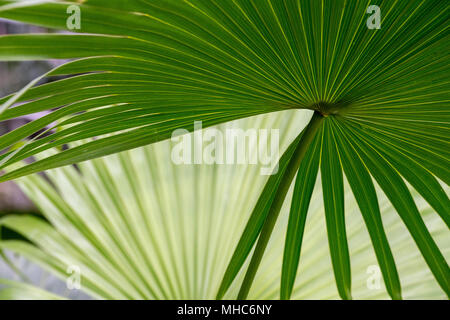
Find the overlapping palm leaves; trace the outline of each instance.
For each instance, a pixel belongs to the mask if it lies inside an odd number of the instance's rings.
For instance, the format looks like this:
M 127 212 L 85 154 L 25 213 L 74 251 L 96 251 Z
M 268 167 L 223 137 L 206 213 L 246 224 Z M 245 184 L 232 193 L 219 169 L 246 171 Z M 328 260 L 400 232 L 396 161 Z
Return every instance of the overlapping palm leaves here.
M 269 179 L 254 209 L 223 278 L 218 297 L 223 297 L 255 246 L 239 297 L 246 298 L 290 185 L 297 172 L 286 241 L 281 284 L 281 298 L 290 297 L 299 261 L 303 230 L 317 173 L 320 167 L 329 244 L 337 287 L 341 298 L 351 298 L 351 268 L 347 242 L 343 187 L 345 175 L 355 196 L 371 238 L 388 291 L 392 298 L 401 298 L 400 280 L 382 223 L 374 181 L 380 186 L 407 227 L 434 276 L 444 291 L 449 294 L 450 271 L 445 259 L 427 229 L 407 186 L 405 180 L 430 204 L 448 226 L 450 218 L 450 202 L 439 181 L 449 185 L 449 121 L 448 4 L 444 1 L 321 1 L 231 0 L 227 1 L 161 0 L 108 1 L 89 0 L 81 4 L 81 34 L 19 35 L 0 37 L 0 60 L 38 59 L 78 59 L 52 71 L 48 75 L 78 75 L 63 80 L 36 87 L 29 86 L 17 95 L 2 99 L 1 120 L 45 110 L 56 109 L 51 114 L 0 137 L 0 149 L 10 148 L 39 129 L 58 120 L 57 129 L 53 134 L 11 150 L 1 157 L 1 168 L 7 168 L 24 159 L 55 147 L 90 138 L 95 139 L 9 172 L 1 177 L 1 181 L 141 146 L 166 139 L 177 128 L 193 129 L 194 120 L 203 120 L 204 127 L 249 116 L 289 109 L 312 109 L 315 113 L 310 124 L 294 141 L 280 160 L 280 172 Z M 0 16 L 57 29 L 65 29 L 69 2 L 27 2 L 1 1 Z M 366 25 L 366 8 L 372 4 L 378 4 L 383 12 L 381 30 L 369 30 Z
M 171 162 L 172 142 L 164 141 L 150 146 L 70 166 L 47 171 L 46 178 L 34 174 L 14 180 L 40 208 L 47 220 L 35 217 L 10 215 L 0 220 L 3 230 L 17 232 L 29 241 L 23 241 L 5 234 L 0 246 L 25 275 L 20 283 L 3 279 L 5 270 L 0 263 L 0 299 L 47 299 L 80 297 L 80 291 L 66 289 L 66 281 L 79 279 L 81 291 L 95 299 L 215 299 L 225 271 L 258 196 L 257 190 L 263 189 L 267 177 L 260 175 L 260 165 L 179 166 Z M 318 181 L 312 196 L 304 233 L 300 264 L 291 299 L 339 299 L 329 253 L 319 173 Z M 433 277 L 401 220 L 384 195 L 379 191 L 379 202 L 384 224 L 400 275 L 403 297 L 407 299 L 442 299 L 446 297 Z M 357 204 L 351 192 L 345 192 L 346 227 L 352 264 L 352 296 L 356 299 L 389 299 L 377 266 L 377 260 Z M 277 299 L 280 295 L 280 284 L 285 236 L 289 220 L 289 205 L 294 191 L 292 186 L 282 210 L 248 296 L 252 299 Z M 228 128 L 281 128 L 280 147 L 283 151 L 296 136 L 299 126 L 304 127 L 308 119 L 308 111 L 289 111 L 255 117 L 218 126 L 219 131 Z M 441 219 L 413 189 L 412 194 L 431 233 L 447 257 L 449 253 L 447 228 Z M 240 272 L 223 298 L 230 299 L 237 297 L 245 272 Z M 36 264 L 62 280 L 59 284 L 55 278 L 44 281 L 43 277 L 36 278 Z M 24 269 L 23 257 L 35 264 Z M 13 252 L 19 255 L 20 259 L 14 259 Z

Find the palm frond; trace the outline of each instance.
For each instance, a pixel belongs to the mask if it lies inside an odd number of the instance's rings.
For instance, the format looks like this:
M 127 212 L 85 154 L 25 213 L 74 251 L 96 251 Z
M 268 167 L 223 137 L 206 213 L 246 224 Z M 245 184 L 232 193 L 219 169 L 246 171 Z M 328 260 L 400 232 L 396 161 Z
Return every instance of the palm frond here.
M 244 298 L 249 294 L 289 188 L 306 155 L 320 131 L 320 168 L 328 239 L 337 288 L 342 299 L 353 297 L 344 189 L 347 177 L 368 228 L 389 292 L 394 299 L 402 297 L 396 270 L 380 219 L 373 183 L 378 184 L 400 216 L 441 288 L 450 296 L 450 269 L 446 259 L 431 235 L 404 179 L 432 206 L 448 226 L 450 218 L 449 199 L 440 182 L 450 184 L 449 111 L 449 57 L 448 2 L 439 0 L 409 1 L 375 0 L 382 12 L 382 27 L 378 30 L 366 28 L 367 8 L 375 1 L 323 0 L 263 0 L 204 1 L 198 0 L 140 0 L 122 1 L 90 0 L 80 4 L 75 1 L 9 1 L 1 0 L 0 17 L 62 30 L 66 29 L 67 5 L 78 4 L 82 13 L 82 25 L 79 34 L 14 35 L 0 37 L 0 60 L 73 59 L 45 76 L 72 75 L 66 79 L 35 87 L 36 80 L 17 94 L 0 99 L 0 121 L 45 110 L 55 110 L 46 116 L 0 137 L 0 149 L 7 151 L 0 157 L 0 168 L 9 172 L 0 177 L 2 181 L 139 147 L 167 139 L 176 128 L 194 130 L 194 120 L 203 121 L 203 128 L 257 115 L 295 109 L 314 110 L 311 125 L 321 124 L 304 142 L 298 127 L 299 144 L 291 156 L 284 154 L 287 169 L 269 180 L 254 210 L 223 279 L 218 296 L 223 296 L 232 285 L 257 242 L 238 297 Z M 167 297 L 174 293 L 176 278 L 171 278 L 164 290 L 158 284 L 136 281 L 148 277 L 157 282 L 153 269 L 142 269 L 143 261 L 150 263 L 150 256 L 141 239 L 151 240 L 153 234 L 144 229 L 145 216 L 126 216 L 125 203 L 118 203 L 112 210 L 124 220 L 114 228 L 123 232 L 121 243 L 109 243 L 109 250 L 117 250 L 116 245 L 133 257 L 128 287 L 113 287 L 114 279 L 91 278 L 90 289 L 99 296 L 136 297 L 158 296 Z M 302 239 L 308 200 L 295 195 L 295 201 L 302 201 L 302 210 L 293 206 L 292 220 L 300 222 L 289 230 L 286 247 L 292 254 L 293 238 Z M 285 257 L 282 297 L 289 298 L 299 255 L 301 240 L 293 257 Z M 22 139 L 56 121 L 54 132 L 44 138 L 30 141 L 20 148 L 14 148 Z M 114 178 L 105 173 L 96 178 L 111 192 Z M 28 219 L 27 223 L 47 232 L 48 225 Z M 20 161 L 35 155 L 38 161 L 16 168 Z M 187 286 L 192 294 L 198 285 L 191 274 Z M 133 166 L 128 159 L 123 159 L 129 179 Z M 96 276 L 95 263 L 90 261 L 85 268 Z M 4 222 L 14 229 L 20 224 L 12 218 Z M 125 267 L 123 257 L 109 267 Z M 83 219 L 73 217 L 73 224 L 87 224 Z M 164 227 L 170 234 L 177 230 L 173 225 Z M 126 225 L 138 218 L 133 231 Z M 49 259 L 50 266 L 56 270 L 60 267 Z M 176 275 L 168 265 L 165 272 Z M 60 235 L 54 234 L 54 242 L 60 241 Z M 104 170 L 100 160 L 94 163 Z M 72 248 L 74 257 L 81 254 Z M 48 155 L 56 147 L 58 152 Z
M 48 222 L 25 216 L 10 216 L 1 220 L 1 225 L 23 234 L 30 242 L 11 240 L 0 241 L 0 248 L 18 253 L 39 265 L 65 282 L 71 274 L 67 272 L 69 267 L 79 266 L 82 291 L 97 299 L 215 299 L 224 274 L 259 195 L 251 190 L 262 190 L 267 178 L 260 175 L 260 165 L 224 166 L 178 166 L 170 162 L 172 142 L 168 141 L 146 147 L 69 167 L 46 171 L 49 182 L 39 175 L 32 175 L 15 180 L 40 208 Z M 293 268 L 292 299 L 337 299 L 339 295 L 334 284 L 333 269 L 329 256 L 319 173 L 318 182 L 312 194 L 308 217 L 305 223 L 300 269 Z M 403 298 L 445 298 L 400 220 L 386 197 L 379 194 L 380 210 L 386 230 L 401 278 Z M 379 289 L 368 287 L 367 282 L 372 273 L 367 273 L 368 268 L 378 264 L 356 202 L 351 192 L 345 192 L 347 235 L 352 263 L 352 297 L 356 299 L 385 299 L 389 297 L 381 278 Z M 290 225 L 289 206 L 287 202 L 280 211 L 280 215 L 248 296 L 255 299 L 276 299 L 279 295 L 286 226 Z M 298 128 L 306 126 L 307 112 L 287 111 L 274 116 L 261 116 L 220 126 L 220 130 L 233 127 L 246 128 L 282 128 L 281 143 L 283 151 L 295 140 Z M 448 258 L 449 252 L 447 228 L 431 208 L 413 191 L 414 197 L 431 232 Z M 52 295 L 31 295 L 21 284 L 9 283 L 3 286 L 14 288 L 15 298 L 54 298 Z M 223 298 L 231 299 L 237 297 L 244 274 L 240 271 Z M 296 191 L 293 187 L 286 197 L 294 201 Z M 318 148 L 320 140 L 314 145 Z

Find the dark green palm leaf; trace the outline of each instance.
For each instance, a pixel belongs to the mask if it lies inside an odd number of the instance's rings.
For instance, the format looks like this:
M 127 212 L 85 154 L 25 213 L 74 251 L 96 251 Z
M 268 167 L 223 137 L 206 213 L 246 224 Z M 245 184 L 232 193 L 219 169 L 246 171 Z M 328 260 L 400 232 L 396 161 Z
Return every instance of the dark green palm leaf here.
M 289 221 L 286 236 L 280 292 L 280 296 L 283 300 L 289 298 L 292 292 L 300 257 L 302 240 L 308 211 L 311 198 L 316 181 L 319 165 L 322 140 L 322 134 L 318 133 L 315 138 L 305 157 L 301 163 L 297 175 L 291 206 Z

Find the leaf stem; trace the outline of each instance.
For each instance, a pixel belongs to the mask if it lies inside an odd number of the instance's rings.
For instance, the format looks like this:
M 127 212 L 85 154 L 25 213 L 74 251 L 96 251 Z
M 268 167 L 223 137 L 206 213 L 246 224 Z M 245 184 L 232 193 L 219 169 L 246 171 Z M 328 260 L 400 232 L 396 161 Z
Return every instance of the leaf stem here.
M 238 299 L 241 300 L 246 299 L 267 246 L 269 240 L 290 186 L 309 147 L 315 136 L 319 130 L 323 122 L 324 118 L 320 112 L 316 111 L 305 130 L 301 133 L 302 135 L 283 176 L 280 184 L 277 190 L 273 201 L 263 226 L 254 252 L 238 295 Z

